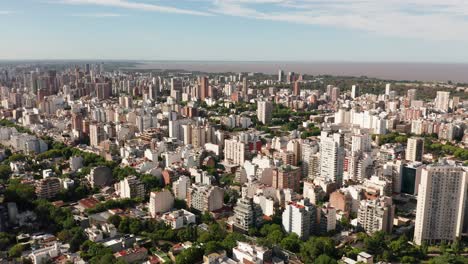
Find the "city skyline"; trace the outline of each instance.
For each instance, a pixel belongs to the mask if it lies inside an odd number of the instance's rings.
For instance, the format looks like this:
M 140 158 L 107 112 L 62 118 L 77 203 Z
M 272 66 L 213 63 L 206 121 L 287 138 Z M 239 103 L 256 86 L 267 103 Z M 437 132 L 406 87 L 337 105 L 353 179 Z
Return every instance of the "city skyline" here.
M 363 61 L 468 63 L 468 54 L 463 51 L 467 43 L 468 23 L 468 4 L 460 0 L 442 4 L 437 1 L 421 1 L 417 0 L 403 1 L 362 1 L 350 0 L 325 2 L 314 0 L 205 0 L 183 1 L 115 0 L 48 0 L 44 1 L 26 0 L 13 1 L 7 0 L 0 5 L 0 22 L 3 26 L 4 41 L 0 45 L 0 60 L 54 59 L 143 60 L 287 61 Z

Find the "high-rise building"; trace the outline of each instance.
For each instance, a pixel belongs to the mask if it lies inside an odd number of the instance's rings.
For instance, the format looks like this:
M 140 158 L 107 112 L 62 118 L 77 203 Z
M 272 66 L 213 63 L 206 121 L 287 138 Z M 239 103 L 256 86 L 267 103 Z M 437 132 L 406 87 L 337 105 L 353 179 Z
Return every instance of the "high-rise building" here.
M 225 140 L 225 147 L 224 151 L 225 161 L 229 163 L 241 165 L 243 165 L 245 161 L 246 147 L 247 147 L 245 143 L 240 141 L 238 138 L 234 138 L 229 140 Z
M 435 243 L 443 241 L 448 242 L 452 242 L 467 231 L 466 218 L 468 186 L 468 168 L 445 161 L 438 162 L 440 163 L 429 165 L 422 170 L 421 178 L 421 182 L 419 186 L 417 204 L 415 224 L 414 241 L 418 246 L 424 242 Z
M 257 117 L 259 121 L 263 124 L 268 124 L 270 123 L 272 119 L 272 115 L 273 107 L 272 102 L 268 101 L 258 101 L 257 104 Z
M 101 142 L 105 140 L 105 132 L 103 126 L 99 123 L 93 123 L 89 125 L 89 132 L 90 142 L 90 146 L 94 147 L 98 147 Z
M 389 83 L 387 83 L 385 89 L 385 95 L 390 96 L 391 90 L 391 84 Z
M 50 199 L 57 195 L 59 193 L 60 189 L 60 181 L 58 178 L 54 177 L 47 177 L 49 178 L 42 179 L 37 182 L 35 190 L 36 194 L 39 199 Z
M 401 169 L 400 191 L 397 192 L 399 192 L 412 195 L 417 195 L 418 193 L 418 187 L 420 183 L 420 181 L 422 170 L 424 166 L 421 162 L 412 162 L 408 164 L 404 164 L 401 168 Z
M 331 91 L 331 101 L 335 102 L 336 101 L 339 99 L 340 95 L 340 88 L 336 87 L 333 87 Z
M 188 189 L 190 188 L 191 182 L 189 177 L 185 176 L 180 176 L 179 179 L 173 182 L 173 188 L 174 194 L 177 199 L 179 199 L 183 200 L 187 198 Z
M 95 91 L 96 95 L 96 96 L 99 100 L 103 100 L 108 99 L 112 96 L 112 88 L 110 84 L 108 83 L 96 83 Z
M 409 89 L 407 92 L 407 97 L 410 102 L 416 100 L 417 90 L 415 89 Z
M 133 175 L 127 177 L 115 185 L 116 189 L 116 190 L 120 195 L 121 198 L 144 198 L 145 196 L 145 188 L 144 184 L 135 176 Z
M 442 91 L 437 91 L 437 95 L 436 95 L 434 108 L 437 110 L 446 112 L 449 110 L 450 96 L 450 92 Z
M 287 204 L 284 211 L 282 215 L 282 223 L 284 230 L 288 233 L 294 233 L 298 235 L 301 239 L 307 239 L 313 232 L 317 224 L 317 208 L 313 205 L 309 203 L 307 199 L 299 202 L 291 202 Z
M 301 146 L 301 152 L 302 159 L 301 157 L 302 162 L 301 167 L 302 165 L 302 172 L 303 176 L 313 180 L 314 178 L 318 176 L 320 163 L 319 151 L 319 147 L 317 143 L 318 142 L 312 141 L 314 142 L 303 142 Z
M 278 82 L 283 82 L 284 80 L 284 71 L 280 69 L 278 72 Z
M 298 192 L 300 188 L 301 171 L 302 170 L 298 167 L 287 165 L 283 165 L 273 170 L 273 176 L 272 187 L 276 188 L 277 189 L 291 189 L 297 192 Z
M 174 204 L 174 197 L 170 191 L 166 189 L 158 192 L 150 192 L 149 209 L 150 213 L 152 217 L 154 217 L 159 214 L 162 214 L 168 212 L 173 208 Z
M 245 102 L 247 98 L 248 100 L 248 82 L 247 77 L 244 77 L 242 80 L 242 95 L 244 99 Z
M 204 100 L 208 97 L 209 91 L 209 82 L 208 77 L 204 76 L 202 76 L 200 77 L 199 78 L 200 92 L 199 92 L 201 101 L 202 100 Z
M 197 185 L 193 184 L 189 189 L 187 199 L 187 204 L 191 207 L 201 212 L 211 212 L 222 208 L 223 204 L 224 190 L 218 186 L 202 185 Z
M 320 139 L 320 177 L 336 183 L 338 186 L 342 186 L 343 176 L 343 168 L 345 152 L 344 151 L 344 139 L 342 134 L 338 133 L 330 133 L 322 131 Z
M 359 207 L 358 214 L 358 222 L 359 226 L 365 230 L 368 234 L 372 234 L 378 231 L 382 231 L 390 234 L 392 232 L 394 215 L 395 207 L 392 202 L 392 198 L 384 196 L 374 200 L 362 200 Z
M 300 81 L 296 81 L 294 82 L 293 95 L 295 96 L 299 96 L 300 94 L 300 89 L 301 83 Z
M 254 203 L 252 198 L 249 198 L 245 196 L 238 199 L 236 206 L 234 208 L 233 226 L 239 229 L 244 232 L 248 231 L 250 227 L 257 227 L 261 225 L 263 218 L 262 208 L 258 204 Z
M 423 158 L 424 146 L 424 142 L 423 138 L 418 138 L 414 137 L 412 138 L 408 138 L 407 142 L 406 155 L 406 160 L 411 161 L 419 161 L 421 162 Z
M 354 99 L 360 96 L 360 90 L 358 85 L 352 85 L 351 93 L 351 97 Z

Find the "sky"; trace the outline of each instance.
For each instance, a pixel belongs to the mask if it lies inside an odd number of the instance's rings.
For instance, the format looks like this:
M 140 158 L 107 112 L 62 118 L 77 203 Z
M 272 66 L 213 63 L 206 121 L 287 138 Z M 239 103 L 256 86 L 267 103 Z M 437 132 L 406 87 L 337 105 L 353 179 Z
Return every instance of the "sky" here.
M 468 63 L 468 1 L 463 0 L 237 0 L 0 0 L 0 60 L 54 59 L 113 60 L 212 60 L 245 61 L 332 61 Z

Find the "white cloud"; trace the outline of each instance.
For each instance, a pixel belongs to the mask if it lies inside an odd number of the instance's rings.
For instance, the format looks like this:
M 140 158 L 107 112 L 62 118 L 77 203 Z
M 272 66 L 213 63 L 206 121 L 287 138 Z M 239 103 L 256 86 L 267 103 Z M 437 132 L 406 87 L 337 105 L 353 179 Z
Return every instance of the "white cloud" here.
M 71 16 L 80 17 L 86 17 L 103 18 L 119 17 L 126 16 L 121 14 L 115 13 L 82 13 L 80 14 L 74 14 Z
M 80 5 L 92 5 L 112 7 L 137 10 L 148 11 L 160 12 L 167 13 L 184 14 L 189 15 L 208 16 L 213 15 L 207 12 L 185 9 L 168 6 L 164 6 L 160 5 L 137 2 L 126 0 L 61 0 L 53 2 L 57 3 L 69 4 Z
M 14 11 L 8 10 L 0 10 L 0 15 L 10 15 L 16 13 Z
M 468 0 L 447 0 L 443 1 L 437 0 L 213 0 L 213 7 L 211 11 L 219 14 L 265 20 L 303 24 L 320 25 L 371 32 L 379 34 L 400 37 L 439 40 L 468 40 Z

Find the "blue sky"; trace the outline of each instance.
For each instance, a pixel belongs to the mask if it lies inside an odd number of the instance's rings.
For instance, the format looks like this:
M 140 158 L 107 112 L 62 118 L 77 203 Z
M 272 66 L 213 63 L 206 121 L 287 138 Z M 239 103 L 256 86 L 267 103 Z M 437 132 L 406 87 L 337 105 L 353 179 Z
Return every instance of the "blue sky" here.
M 400 61 L 455 62 L 468 63 L 468 1 L 462 0 L 238 0 L 0 0 L 0 59 L 129 59 L 162 60 L 237 60 L 338 61 Z

